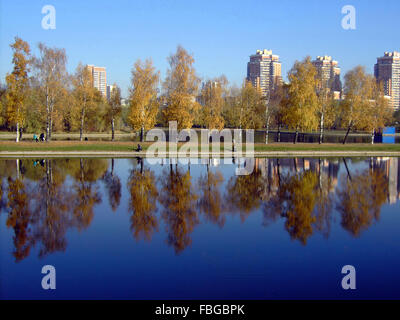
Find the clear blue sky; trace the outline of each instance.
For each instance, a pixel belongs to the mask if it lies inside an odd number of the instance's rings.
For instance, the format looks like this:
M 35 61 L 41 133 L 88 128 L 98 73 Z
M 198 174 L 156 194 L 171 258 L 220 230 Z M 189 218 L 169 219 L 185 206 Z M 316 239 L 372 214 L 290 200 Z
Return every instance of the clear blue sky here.
M 271 1 L 265 0 L 204 0 L 200 1 L 182 0 L 149 0 L 143 1 L 121 0 L 78 0 L 0 0 L 0 81 L 4 83 L 5 74 L 11 70 L 11 52 L 9 45 L 17 35 L 30 43 L 36 53 L 37 43 L 43 42 L 50 46 L 62 47 L 66 49 L 68 57 L 68 70 L 73 71 L 79 62 L 107 67 L 108 83 L 116 82 L 126 95 L 132 65 L 136 59 L 151 57 L 163 76 L 167 68 L 167 56 L 174 52 L 179 43 L 195 56 L 195 67 L 199 76 L 206 78 L 225 74 L 231 82 L 240 85 L 246 74 L 246 64 L 250 55 L 257 49 L 271 49 L 281 57 L 285 77 L 294 62 L 307 56 L 330 55 L 339 61 L 343 73 L 359 64 L 366 66 L 371 73 L 377 56 L 382 56 L 384 51 L 400 50 L 400 0 L 367 1 L 363 0 L 329 1 L 306 0 L 302 1 L 286 0 Z M 341 8 L 348 4 L 355 6 L 357 13 L 357 29 L 353 31 L 341 29 Z M 56 30 L 45 30 L 41 29 L 42 7 L 51 3 L 56 9 Z

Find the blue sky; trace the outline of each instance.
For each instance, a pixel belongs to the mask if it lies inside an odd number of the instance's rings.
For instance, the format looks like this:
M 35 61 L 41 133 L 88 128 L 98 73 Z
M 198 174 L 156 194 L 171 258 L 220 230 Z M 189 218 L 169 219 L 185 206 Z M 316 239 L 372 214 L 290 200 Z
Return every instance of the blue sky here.
M 366 66 L 371 73 L 377 56 L 382 56 L 384 51 L 400 50 L 400 0 L 369 1 L 359 0 L 335 1 L 255 0 L 242 1 L 232 0 L 195 1 L 187 0 L 148 0 L 144 1 L 114 0 L 86 0 L 82 1 L 70 0 L 0 0 L 0 81 L 4 83 L 5 74 L 11 70 L 11 52 L 9 45 L 17 35 L 30 43 L 35 54 L 38 42 L 43 42 L 50 46 L 62 47 L 66 49 L 68 57 L 68 70 L 72 72 L 79 62 L 107 67 L 108 83 L 117 83 L 126 95 L 132 66 L 136 59 L 151 57 L 163 77 L 167 68 L 167 56 L 174 52 L 179 43 L 195 56 L 195 67 L 199 76 L 205 78 L 225 74 L 231 83 L 240 85 L 246 75 L 246 64 L 250 55 L 258 49 L 270 49 L 281 57 L 283 72 L 285 76 L 294 62 L 307 56 L 330 55 L 339 61 L 343 73 L 359 64 Z M 349 3 L 357 9 L 357 30 L 344 30 L 341 26 L 341 8 Z M 42 15 L 41 10 L 46 3 L 56 7 L 56 30 L 44 30 L 41 26 Z

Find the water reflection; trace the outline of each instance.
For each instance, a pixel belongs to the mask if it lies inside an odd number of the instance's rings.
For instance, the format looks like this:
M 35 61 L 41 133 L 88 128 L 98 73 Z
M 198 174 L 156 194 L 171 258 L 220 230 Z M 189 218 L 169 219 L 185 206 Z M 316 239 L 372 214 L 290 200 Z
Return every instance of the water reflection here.
M 125 177 L 117 174 L 115 169 L 117 160 L 110 159 L 0 160 L 0 209 L 7 214 L 6 227 L 13 230 L 13 257 L 18 262 L 28 257 L 33 247 L 39 247 L 39 257 L 67 250 L 67 234 L 69 230 L 85 231 L 90 227 L 98 210 L 105 210 L 105 201 L 113 212 L 117 212 L 123 203 L 127 204 L 131 232 L 135 241 L 151 241 L 155 234 L 165 232 L 166 243 L 178 255 L 191 246 L 193 232 L 200 224 L 209 223 L 224 228 L 228 219 L 234 219 L 237 214 L 243 224 L 253 214 L 262 213 L 262 225 L 267 228 L 281 220 L 285 231 L 293 241 L 306 245 L 311 236 L 317 233 L 329 238 L 334 217 L 339 219 L 341 227 L 352 236 L 357 237 L 379 220 L 382 206 L 387 203 L 395 203 L 399 198 L 399 158 L 344 159 L 268 159 L 256 159 L 256 170 L 249 176 L 234 176 L 234 164 L 214 167 L 208 162 L 204 165 L 194 166 L 170 163 L 166 159 L 164 166 L 151 166 L 143 159 L 135 159 L 128 161 L 130 167 Z M 128 195 L 124 197 L 124 184 Z
M 136 169 L 132 169 L 128 183 L 128 188 L 130 196 L 129 207 L 131 214 L 131 230 L 136 240 L 144 239 L 150 241 L 154 232 L 158 231 L 158 220 L 156 216 L 157 207 L 156 206 L 156 202 L 158 197 L 158 193 L 155 182 L 155 175 L 150 169 L 144 169 L 143 159 L 139 159 L 140 166 L 140 170 Z

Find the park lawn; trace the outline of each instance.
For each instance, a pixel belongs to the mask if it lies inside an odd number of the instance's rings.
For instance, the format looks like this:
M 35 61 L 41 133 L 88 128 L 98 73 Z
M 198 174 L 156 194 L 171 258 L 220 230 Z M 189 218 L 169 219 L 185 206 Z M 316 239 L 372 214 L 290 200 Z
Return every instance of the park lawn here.
M 82 142 L 78 141 L 53 141 L 48 143 L 44 142 L 20 142 L 0 141 L 0 152 L 10 151 L 11 152 L 47 151 L 68 152 L 100 151 L 107 152 L 134 152 L 137 146 L 137 142 L 86 141 Z M 325 151 L 341 151 L 348 152 L 352 151 L 365 152 L 369 151 L 376 152 L 400 152 L 400 144 L 345 144 L 324 144 L 320 145 L 317 143 L 300 143 L 296 144 L 288 143 L 271 143 L 267 145 L 260 143 L 254 145 L 254 152 L 282 152 L 305 151 L 314 151 L 318 152 Z M 145 142 L 140 144 L 145 152 L 152 143 Z M 178 148 L 178 152 L 180 148 L 184 143 L 179 143 Z M 223 143 L 220 144 L 221 151 L 223 151 Z M 245 151 L 245 145 L 243 145 L 243 151 Z M 201 151 L 200 146 L 198 151 Z

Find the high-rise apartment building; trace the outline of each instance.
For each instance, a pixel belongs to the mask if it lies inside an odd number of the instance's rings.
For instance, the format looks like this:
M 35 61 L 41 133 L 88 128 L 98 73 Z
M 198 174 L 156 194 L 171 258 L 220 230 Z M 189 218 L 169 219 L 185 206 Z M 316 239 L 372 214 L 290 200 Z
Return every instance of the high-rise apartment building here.
M 323 86 L 330 89 L 334 94 L 334 98 L 339 99 L 341 95 L 342 87 L 340 78 L 341 70 L 339 66 L 337 61 L 333 60 L 331 56 L 318 56 L 312 63 L 315 67 L 317 69 L 318 75 L 322 81 Z
M 111 99 L 111 95 L 112 91 L 117 87 L 114 85 L 107 85 L 107 90 L 106 92 L 107 100 L 110 100 Z
M 375 76 L 378 82 L 382 84 L 385 95 L 390 97 L 390 105 L 397 111 L 400 107 L 400 52 L 385 52 L 383 57 L 377 58 L 377 62 L 375 65 L 374 70 Z
M 274 89 L 278 84 L 282 83 L 282 72 L 281 63 L 278 55 L 273 55 L 271 50 L 257 50 L 255 54 L 250 56 L 250 60 L 247 65 L 247 80 L 251 82 L 254 87 L 259 88 L 264 96 L 267 96 L 273 88 Z
M 93 65 L 89 65 L 87 66 L 92 75 L 93 81 L 93 86 L 99 90 L 104 97 L 107 97 L 107 89 L 106 72 L 106 68 L 104 67 L 97 67 Z

